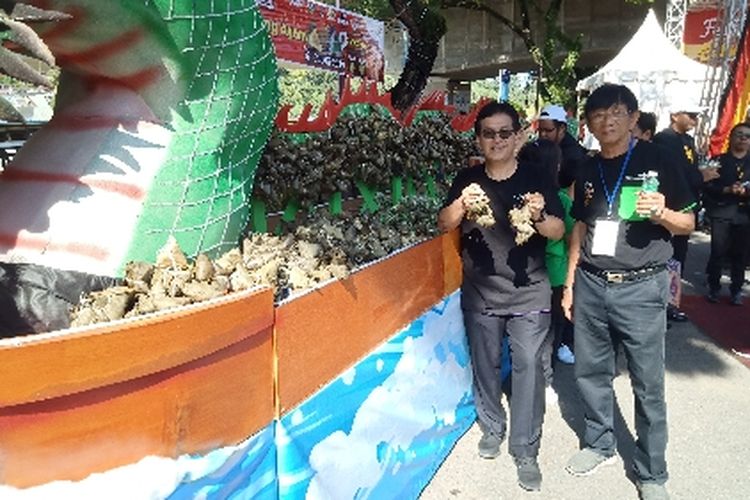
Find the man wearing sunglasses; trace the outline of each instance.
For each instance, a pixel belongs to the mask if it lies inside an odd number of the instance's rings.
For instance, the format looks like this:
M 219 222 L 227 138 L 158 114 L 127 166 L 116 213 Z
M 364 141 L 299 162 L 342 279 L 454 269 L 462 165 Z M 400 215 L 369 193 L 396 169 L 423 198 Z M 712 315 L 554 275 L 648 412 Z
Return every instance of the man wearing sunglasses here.
M 729 260 L 731 281 L 730 285 L 731 303 L 737 306 L 743 305 L 742 292 L 747 258 L 750 246 L 750 153 L 750 125 L 742 123 L 734 126 L 729 137 L 729 150 L 720 156 L 720 176 L 706 184 L 705 203 L 708 216 L 711 222 L 711 251 L 707 267 L 707 278 L 709 289 L 707 299 L 713 303 L 719 303 L 720 281 L 724 260 Z
M 546 238 L 561 239 L 564 231 L 562 206 L 550 175 L 535 164 L 516 161 L 516 151 L 524 140 L 517 111 L 507 102 L 490 102 L 479 111 L 475 123 L 477 143 L 484 157 L 484 163 L 462 169 L 454 180 L 438 218 L 438 227 L 445 232 L 460 228 L 462 268 L 461 303 L 472 365 L 474 402 L 482 435 L 478 445 L 479 456 L 492 460 L 500 454 L 500 445 L 506 434 L 507 419 L 501 403 L 502 392 L 500 373 L 504 335 L 508 337 L 512 354 L 509 449 L 517 468 L 518 483 L 525 490 L 535 491 L 541 488 L 542 477 L 537 461 L 545 409 L 545 380 L 543 370 L 543 353 L 550 322 L 550 287 L 545 265 Z M 520 232 L 510 216 L 514 208 L 528 209 L 534 233 L 522 243 L 518 238 Z M 471 216 L 471 209 L 479 199 L 486 200 L 494 220 L 483 222 Z
M 665 150 L 672 160 L 676 162 L 689 185 L 696 200 L 700 200 L 704 182 L 703 176 L 698 166 L 698 156 L 693 136 L 688 133 L 695 128 L 702 109 L 689 99 L 677 99 L 670 106 L 670 126 L 656 134 L 653 139 L 654 143 Z M 678 235 L 672 237 L 673 258 L 680 263 L 682 275 L 684 274 L 688 245 L 689 235 Z M 687 320 L 687 315 L 676 307 L 670 304 L 667 309 L 667 316 L 669 320 L 682 322 Z M 694 209 L 696 215 L 700 207 L 697 203 Z
M 558 179 L 559 187 L 564 188 L 570 188 L 580 167 L 586 159 L 586 149 L 578 143 L 574 137 L 568 132 L 567 123 L 567 114 L 560 105 L 550 104 L 542 108 L 537 121 L 537 132 L 539 138 L 549 140 L 558 144 L 562 153 L 562 159 Z

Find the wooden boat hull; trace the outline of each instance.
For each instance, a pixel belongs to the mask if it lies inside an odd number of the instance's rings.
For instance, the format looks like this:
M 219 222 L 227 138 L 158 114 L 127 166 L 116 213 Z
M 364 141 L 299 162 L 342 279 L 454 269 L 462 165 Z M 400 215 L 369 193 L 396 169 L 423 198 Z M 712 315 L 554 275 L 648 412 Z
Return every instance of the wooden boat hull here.
M 274 433 L 280 422 L 388 340 L 447 299 L 461 283 L 456 234 L 451 233 L 412 247 L 353 273 L 349 278 L 331 283 L 274 307 L 271 289 L 257 290 L 160 314 L 101 326 L 3 341 L 0 345 L 0 374 L 4 381 L 0 390 L 0 483 L 22 488 L 60 480 L 79 481 L 93 474 L 136 463 L 148 456 L 176 458 L 249 443 L 257 432 L 267 439 L 280 440 Z M 455 440 L 474 417 L 465 410 L 467 396 L 461 396 L 461 425 L 450 429 Z M 462 325 L 450 332 L 462 342 Z M 340 408 L 342 413 L 356 414 L 357 408 Z M 458 392 L 469 389 L 463 377 Z

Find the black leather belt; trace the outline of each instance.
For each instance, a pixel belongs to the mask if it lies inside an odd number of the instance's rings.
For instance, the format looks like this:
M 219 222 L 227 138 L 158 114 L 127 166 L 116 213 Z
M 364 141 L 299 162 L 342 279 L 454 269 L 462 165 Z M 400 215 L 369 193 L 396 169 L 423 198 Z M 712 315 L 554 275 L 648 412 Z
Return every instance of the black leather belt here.
M 621 283 L 633 281 L 654 275 L 666 269 L 666 265 L 660 265 L 644 267 L 630 270 L 607 270 L 599 268 L 591 264 L 584 262 L 579 262 L 579 266 L 583 271 L 603 279 L 609 283 Z

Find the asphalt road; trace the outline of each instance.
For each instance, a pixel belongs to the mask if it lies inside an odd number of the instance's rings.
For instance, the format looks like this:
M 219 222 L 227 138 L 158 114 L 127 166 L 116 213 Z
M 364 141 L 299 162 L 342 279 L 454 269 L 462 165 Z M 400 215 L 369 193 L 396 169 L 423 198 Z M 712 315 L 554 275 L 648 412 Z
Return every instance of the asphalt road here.
M 750 370 L 689 323 L 674 323 L 667 333 L 666 369 L 667 373 L 666 386 L 670 435 L 667 456 L 670 478 L 667 487 L 673 500 L 740 500 L 750 497 Z M 629 470 L 634 448 L 633 399 L 628 373 L 621 355 L 620 372 L 614 381 L 618 409 L 616 425 L 619 458 L 616 464 L 605 467 L 586 477 L 573 477 L 563 470 L 567 460 L 579 447 L 579 435 L 582 430 L 582 413 L 570 366 L 560 366 L 555 375 L 554 385 L 559 395 L 558 402 L 547 407 L 539 460 L 543 476 L 542 492 L 528 493 L 517 485 L 515 467 L 504 443 L 501 456 L 493 460 L 482 459 L 475 453 L 480 432 L 475 424 L 459 441 L 421 496 L 421 500 L 472 499 L 605 500 L 638 499 L 637 491 Z M 704 271 L 708 253 L 708 237 L 700 232 L 692 236 L 684 280 L 684 294 L 705 294 Z M 748 317 L 750 321 L 750 300 L 747 300 Z

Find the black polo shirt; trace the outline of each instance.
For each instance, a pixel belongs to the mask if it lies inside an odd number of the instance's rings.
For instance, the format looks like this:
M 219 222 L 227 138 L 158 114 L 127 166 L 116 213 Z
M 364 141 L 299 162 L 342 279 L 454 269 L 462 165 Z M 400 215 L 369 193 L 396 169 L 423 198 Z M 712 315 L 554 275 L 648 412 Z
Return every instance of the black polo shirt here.
M 653 143 L 664 149 L 677 166 L 684 177 L 697 201 L 703 188 L 703 179 L 698 166 L 698 156 L 696 151 L 694 138 L 690 135 L 686 133 L 679 133 L 671 128 L 667 128 L 656 134 L 653 139 Z
M 580 260 L 605 270 L 630 270 L 665 263 L 672 256 L 671 233 L 664 227 L 649 220 L 629 221 L 621 219 L 619 212 L 621 189 L 617 192 L 614 201 L 611 219 L 620 221 L 614 256 L 593 255 L 591 251 L 596 220 L 607 218 L 608 205 L 602 180 L 602 174 L 608 192 L 612 192 L 619 176 L 626 154 L 610 159 L 604 159 L 598 154 L 585 162 L 575 183 L 575 197 L 571 213 L 576 220 L 586 223 L 587 229 L 582 245 Z M 642 184 L 642 174 L 654 169 L 659 175 L 659 191 L 665 195 L 667 208 L 677 211 L 691 211 L 696 200 L 675 162 L 668 157 L 664 150 L 646 142 L 638 141 L 635 145 L 624 175 L 623 184 L 633 186 Z
M 723 192 L 724 187 L 732 186 L 735 182 L 745 182 L 750 181 L 750 153 L 743 158 L 737 158 L 728 151 L 719 157 L 720 168 L 719 178 L 706 182 L 704 202 L 708 216 L 714 219 L 727 220 L 736 224 L 746 224 L 750 219 L 750 199 L 746 196 L 742 196 Z
M 518 204 L 525 193 L 539 192 L 544 196 L 547 213 L 563 219 L 563 209 L 549 174 L 533 163 L 520 163 L 512 176 L 502 181 L 496 181 L 488 177 L 483 164 L 461 170 L 456 177 L 447 195 L 444 206 L 449 205 L 458 198 L 465 187 L 472 183 L 478 183 L 488 196 L 496 223 L 488 229 L 464 218 L 460 224 L 463 268 L 462 297 L 462 309 L 499 315 L 510 315 L 547 310 L 550 306 L 550 288 L 545 265 L 545 253 L 546 239 L 537 233 L 522 245 L 516 245 L 514 231 L 509 222 L 508 211 Z

